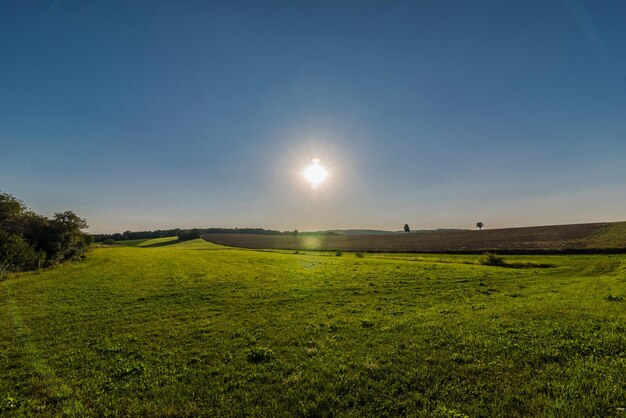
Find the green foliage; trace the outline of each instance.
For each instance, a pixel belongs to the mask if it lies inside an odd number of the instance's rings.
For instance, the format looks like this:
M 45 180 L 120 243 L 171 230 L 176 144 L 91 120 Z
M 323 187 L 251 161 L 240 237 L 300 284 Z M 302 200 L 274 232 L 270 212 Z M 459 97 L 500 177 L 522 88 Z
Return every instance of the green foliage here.
M 479 260 L 480 264 L 488 266 L 504 266 L 507 264 L 503 256 L 498 256 L 498 255 L 494 253 L 486 252 Z
M 173 241 L 165 245 L 142 248 L 118 246 L 97 248 L 82 264 L 69 263 L 44 271 L 24 273 L 0 283 L 0 416 L 300 416 L 618 416 L 626 395 L 623 379 L 626 374 L 626 303 L 607 300 L 626 295 L 626 256 L 506 256 L 508 264 L 551 264 L 554 268 L 495 268 L 478 264 L 479 255 L 368 254 L 366 258 L 334 257 L 334 253 L 252 251 L 221 247 L 201 240 Z
M 20 271 L 30 270 L 38 268 L 45 259 L 45 253 L 37 251 L 24 240 L 21 236 L 0 230 L 0 275 Z
M 6 193 L 0 192 L 0 227 L 4 230 L 10 230 L 12 225 L 12 221 L 16 221 L 26 210 L 26 208 L 23 202 L 10 195 Z
M 335 256 L 339 257 L 343 255 L 344 254 L 340 251 L 336 251 L 335 254 Z
M 200 230 L 195 228 L 194 229 L 188 230 L 179 230 L 177 234 L 178 240 L 183 241 L 196 239 L 200 238 Z
M 84 256 L 91 244 L 92 238 L 80 230 L 87 228 L 87 222 L 70 211 L 55 214 L 51 220 L 27 210 L 22 202 L 5 193 L 0 193 L 0 273 L 29 270 L 69 260 L 78 260 Z

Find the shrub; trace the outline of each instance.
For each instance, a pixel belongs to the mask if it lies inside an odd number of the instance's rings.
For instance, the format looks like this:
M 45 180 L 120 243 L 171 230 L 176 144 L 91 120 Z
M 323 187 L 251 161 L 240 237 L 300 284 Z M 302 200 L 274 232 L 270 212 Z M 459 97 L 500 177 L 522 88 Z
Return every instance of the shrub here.
M 363 258 L 364 256 L 362 252 L 358 252 L 355 254 L 357 258 Z
M 177 234 L 178 240 L 182 241 L 191 240 L 195 239 L 200 238 L 200 230 L 196 228 L 189 230 L 181 230 L 177 232 Z
M 505 260 L 502 256 L 498 256 L 497 254 L 488 252 L 485 252 L 483 256 L 479 259 L 480 264 L 490 266 L 502 266 L 506 265 L 506 261 Z
M 55 214 L 51 219 L 37 214 L 27 209 L 22 202 L 5 193 L 0 193 L 0 273 L 29 270 L 69 260 L 77 260 L 83 258 L 90 246 L 92 238 L 81 231 L 88 227 L 87 222 L 70 211 Z
M 361 320 L 361 326 L 364 328 L 370 328 L 374 327 L 374 325 L 373 321 L 369 320 Z
M 39 267 L 45 259 L 45 253 L 36 250 L 26 242 L 20 235 L 10 234 L 0 230 L 0 274 L 35 269 Z
M 115 243 L 116 242 L 112 239 L 107 239 L 103 241 L 103 244 L 106 245 L 114 245 Z
M 336 256 L 338 257 L 343 255 L 341 251 L 336 251 L 335 256 Z
M 272 351 L 266 348 L 260 347 L 256 347 L 248 351 L 247 356 L 247 360 L 252 363 L 257 364 L 269 361 L 274 355 Z

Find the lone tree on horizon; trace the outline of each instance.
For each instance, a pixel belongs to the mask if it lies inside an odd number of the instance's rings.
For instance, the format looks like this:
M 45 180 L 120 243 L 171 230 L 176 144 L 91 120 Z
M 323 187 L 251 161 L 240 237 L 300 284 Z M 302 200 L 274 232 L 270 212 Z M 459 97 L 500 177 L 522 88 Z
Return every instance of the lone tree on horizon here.
M 478 228 L 479 230 L 483 230 L 482 229 L 484 226 L 483 222 L 477 222 L 476 224 L 476 228 Z
M 408 233 L 410 232 L 410 228 L 408 224 L 405 224 L 404 227 L 404 231 Z

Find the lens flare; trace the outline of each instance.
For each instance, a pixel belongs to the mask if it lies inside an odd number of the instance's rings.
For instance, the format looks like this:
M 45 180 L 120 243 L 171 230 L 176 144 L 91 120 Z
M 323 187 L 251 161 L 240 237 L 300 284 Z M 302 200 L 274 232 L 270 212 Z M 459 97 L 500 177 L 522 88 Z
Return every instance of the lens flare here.
M 328 177 L 328 173 L 325 167 L 321 163 L 320 159 L 315 158 L 312 161 L 311 165 L 307 167 L 304 173 L 304 177 L 313 189 L 317 189 Z

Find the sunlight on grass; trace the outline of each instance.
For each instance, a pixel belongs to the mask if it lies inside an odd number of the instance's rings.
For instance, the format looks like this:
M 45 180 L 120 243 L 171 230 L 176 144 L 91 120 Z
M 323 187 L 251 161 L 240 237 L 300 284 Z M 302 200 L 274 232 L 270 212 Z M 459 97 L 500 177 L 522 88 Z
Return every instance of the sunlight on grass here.
M 624 256 L 505 256 L 507 264 L 543 263 L 553 268 L 515 268 L 479 265 L 480 255 L 356 254 L 268 252 L 221 247 L 199 239 L 152 247 L 108 247 L 95 249 L 85 262 L 37 272 L 18 274 L 0 284 L 0 413 L 30 415 L 34 413 L 88 415 L 270 415 L 279 410 L 290 416 L 324 414 L 364 416 L 391 415 L 435 415 L 447 410 L 470 416 L 553 415 L 613 415 L 626 395 L 626 389 L 620 384 L 626 371 L 626 328 Z
M 162 238 L 158 238 L 150 239 L 145 240 L 137 245 L 139 247 L 147 247 L 159 244 L 167 243 L 171 243 L 177 241 L 177 237 L 166 237 Z

